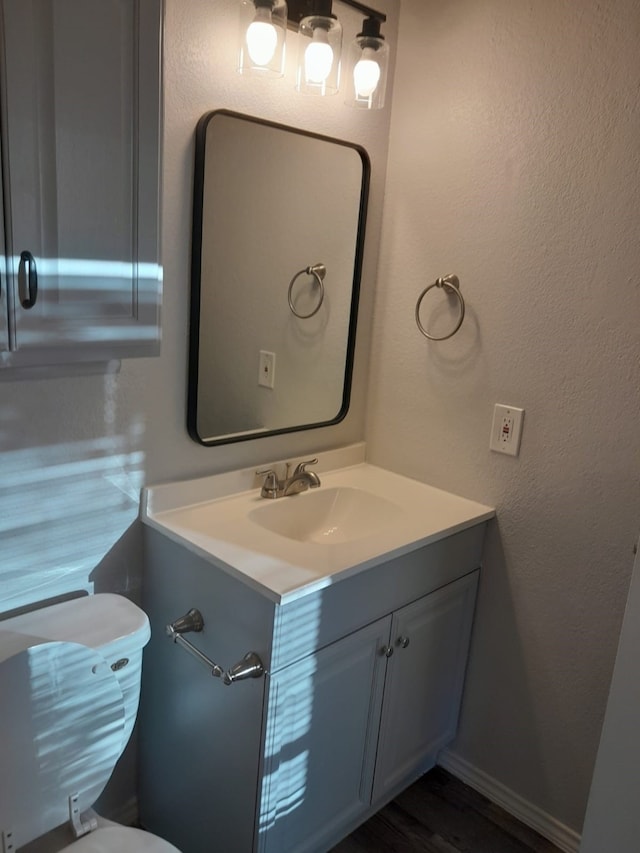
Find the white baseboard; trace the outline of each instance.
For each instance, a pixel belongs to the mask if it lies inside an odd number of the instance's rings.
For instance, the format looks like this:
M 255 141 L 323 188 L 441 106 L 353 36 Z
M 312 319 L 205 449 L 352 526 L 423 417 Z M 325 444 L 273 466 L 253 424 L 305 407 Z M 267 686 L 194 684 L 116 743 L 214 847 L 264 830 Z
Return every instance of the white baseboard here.
M 444 748 L 439 754 L 437 763 L 442 767 L 531 828 L 549 840 L 565 853 L 579 853 L 581 836 L 576 832 L 523 798 L 501 783 L 449 750 Z

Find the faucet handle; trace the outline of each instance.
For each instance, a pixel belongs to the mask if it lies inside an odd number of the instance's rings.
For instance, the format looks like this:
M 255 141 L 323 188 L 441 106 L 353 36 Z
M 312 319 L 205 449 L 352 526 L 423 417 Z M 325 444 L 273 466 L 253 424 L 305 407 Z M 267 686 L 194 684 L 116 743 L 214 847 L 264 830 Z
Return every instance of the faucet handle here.
M 305 472 L 307 465 L 313 465 L 318 463 L 318 457 L 309 460 L 298 463 L 294 471 L 294 477 Z
M 256 475 L 265 477 L 262 488 L 261 493 L 262 496 L 272 498 L 277 497 L 278 485 L 279 487 L 277 473 L 272 469 L 266 469 L 264 470 L 257 470 Z

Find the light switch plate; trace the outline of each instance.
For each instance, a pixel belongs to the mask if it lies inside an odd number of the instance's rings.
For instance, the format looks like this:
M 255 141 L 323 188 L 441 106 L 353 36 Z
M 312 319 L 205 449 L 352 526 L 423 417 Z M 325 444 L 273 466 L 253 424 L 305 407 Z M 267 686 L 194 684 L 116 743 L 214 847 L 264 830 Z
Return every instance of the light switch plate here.
M 276 358 L 275 353 L 268 351 L 261 350 L 259 354 L 258 385 L 271 389 L 274 389 L 275 379 L 275 362 Z
M 500 404 L 495 404 L 489 445 L 491 450 L 516 457 L 519 453 L 524 415 L 524 409 Z

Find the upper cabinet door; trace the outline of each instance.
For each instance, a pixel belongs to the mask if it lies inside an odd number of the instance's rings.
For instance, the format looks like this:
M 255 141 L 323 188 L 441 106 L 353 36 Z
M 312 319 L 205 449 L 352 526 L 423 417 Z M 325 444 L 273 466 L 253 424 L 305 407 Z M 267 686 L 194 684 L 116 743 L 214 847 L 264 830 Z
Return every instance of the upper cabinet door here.
M 162 0 L 2 0 L 2 125 L 10 354 L 3 356 L 4 365 L 44 364 L 156 354 L 159 348 L 159 304 L 162 284 L 159 257 L 159 205 Z
M 9 347 L 8 326 L 8 301 L 7 297 L 8 279 L 6 273 L 6 256 L 4 244 L 4 228 L 2 183 L 0 179 L 0 360 Z

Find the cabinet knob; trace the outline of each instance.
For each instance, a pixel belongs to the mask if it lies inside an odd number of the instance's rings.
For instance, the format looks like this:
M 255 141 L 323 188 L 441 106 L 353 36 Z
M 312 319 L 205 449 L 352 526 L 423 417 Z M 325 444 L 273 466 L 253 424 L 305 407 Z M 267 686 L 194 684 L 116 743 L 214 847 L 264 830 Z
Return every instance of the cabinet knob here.
M 381 648 L 380 653 L 381 655 L 386 657 L 389 658 L 393 655 L 394 650 L 392 646 L 386 645 Z
M 409 646 L 410 642 L 410 638 L 405 636 L 399 636 L 397 640 L 397 645 L 404 649 L 405 649 Z

